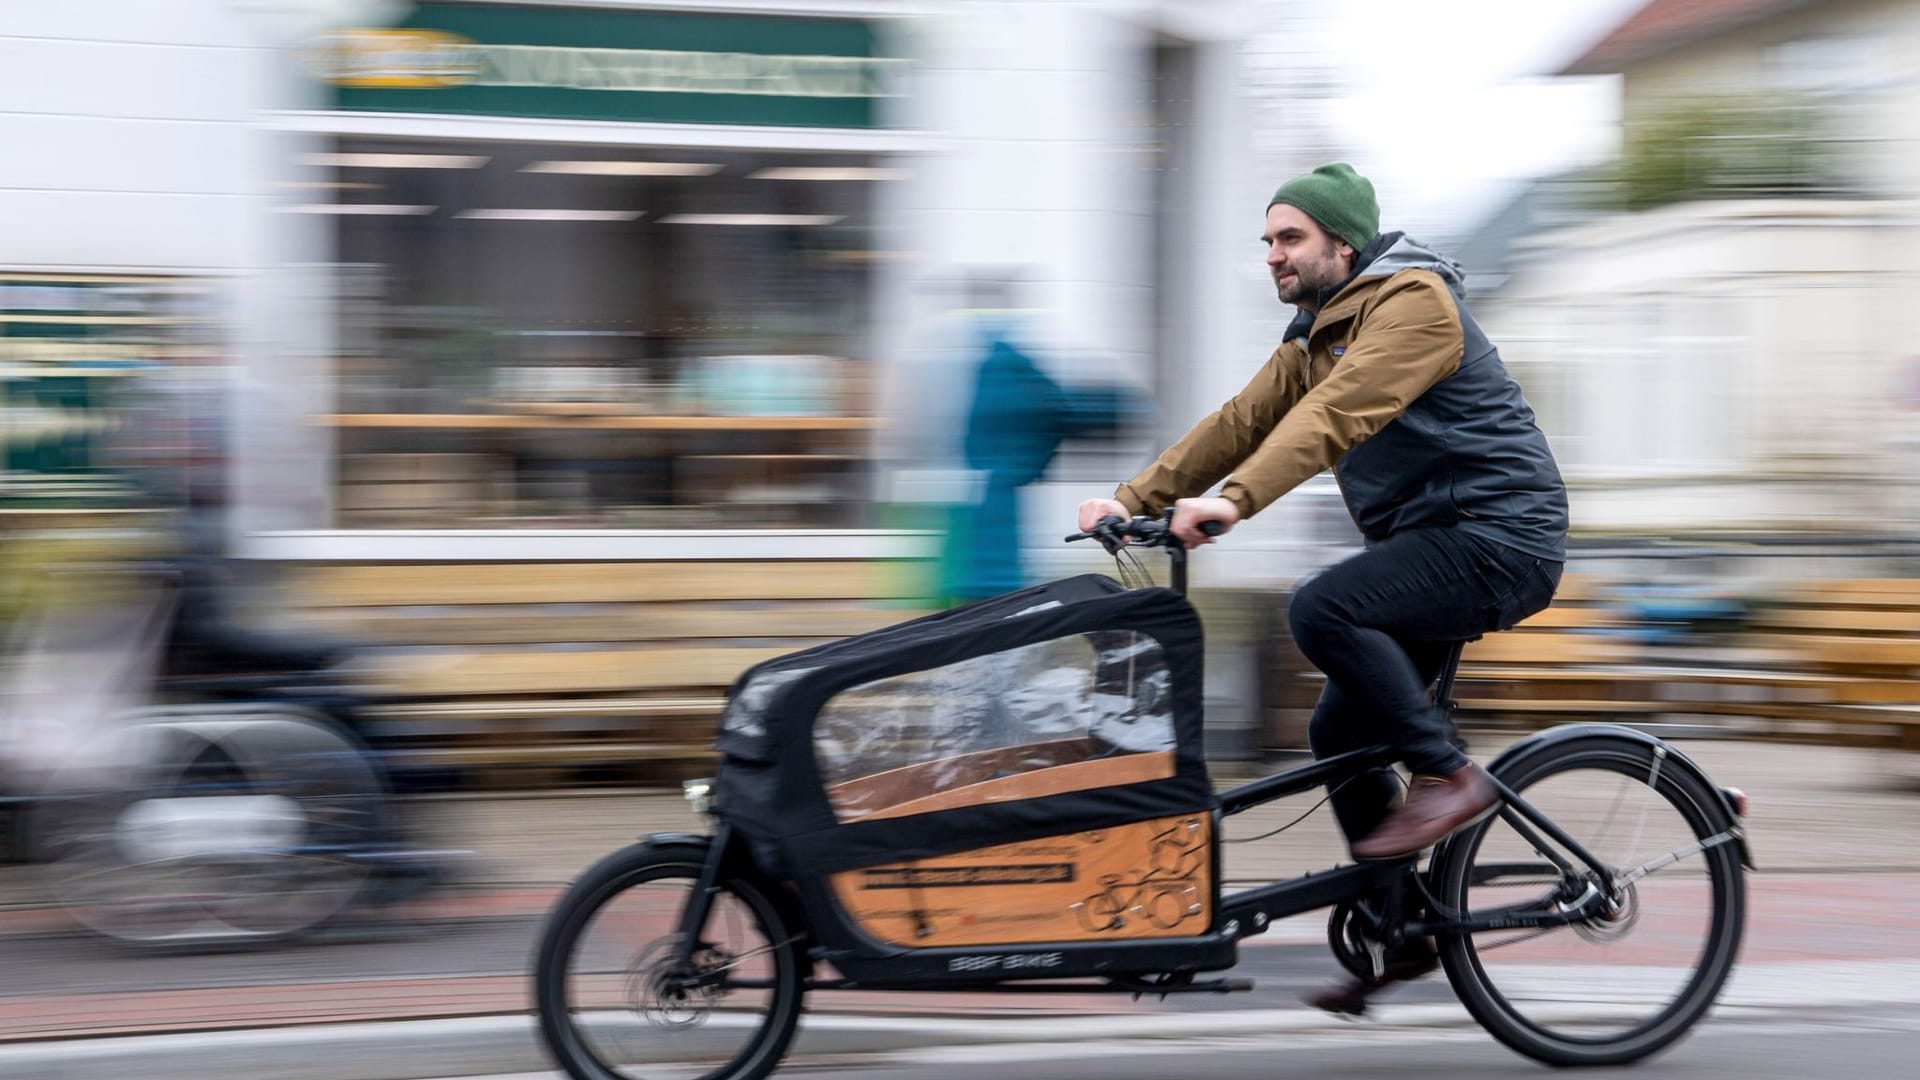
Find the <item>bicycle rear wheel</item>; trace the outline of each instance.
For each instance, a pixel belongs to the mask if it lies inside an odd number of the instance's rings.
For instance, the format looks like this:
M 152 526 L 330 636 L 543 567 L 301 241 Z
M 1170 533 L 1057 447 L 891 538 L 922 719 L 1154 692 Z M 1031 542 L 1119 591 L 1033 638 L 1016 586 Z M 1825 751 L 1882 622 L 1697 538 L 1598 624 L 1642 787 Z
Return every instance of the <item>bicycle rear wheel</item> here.
M 57 895 L 80 922 L 105 935 L 135 946 L 176 949 L 268 944 L 293 938 L 336 917 L 361 895 L 370 871 L 350 854 L 384 835 L 390 797 L 359 743 L 328 719 L 295 707 L 234 705 L 156 710 L 132 715 L 99 746 L 100 761 L 128 764 L 103 771 L 87 789 L 63 792 L 48 817 L 44 842 Z
M 535 992 L 541 1032 L 549 1051 L 575 1080 L 759 1080 L 776 1066 L 795 1032 L 803 996 L 802 946 L 763 884 L 741 877 L 723 877 L 687 973 L 676 966 L 677 921 L 700 876 L 706 848 L 692 844 L 640 844 L 613 854 L 588 871 L 557 904 L 542 938 L 535 966 Z
M 1737 843 L 1731 841 L 1714 792 L 1693 775 L 1656 756 L 1653 745 L 1620 739 L 1582 739 L 1522 761 L 1501 779 L 1608 867 L 1622 883 L 1606 915 L 1552 930 L 1501 930 L 1439 937 L 1445 971 L 1466 1008 L 1499 1040 L 1526 1056 L 1554 1065 L 1619 1065 L 1659 1051 L 1684 1035 L 1715 1001 L 1733 965 L 1744 925 L 1744 879 Z M 1550 847 L 1575 869 L 1585 869 L 1571 853 L 1544 842 L 1537 830 L 1516 828 L 1509 810 L 1472 827 L 1451 841 L 1435 874 L 1442 904 L 1466 915 L 1551 899 L 1568 881 L 1542 849 Z

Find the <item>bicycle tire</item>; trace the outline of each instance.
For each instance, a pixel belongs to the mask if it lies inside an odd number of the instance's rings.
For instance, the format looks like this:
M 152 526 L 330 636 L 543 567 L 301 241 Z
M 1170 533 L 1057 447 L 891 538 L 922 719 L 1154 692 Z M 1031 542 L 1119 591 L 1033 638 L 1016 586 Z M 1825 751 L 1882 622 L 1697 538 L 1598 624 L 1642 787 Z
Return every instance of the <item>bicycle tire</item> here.
M 135 781 L 114 789 L 95 786 L 63 794 L 45 817 L 48 874 L 63 905 L 82 925 L 123 946 L 159 952 L 260 947 L 295 941 L 337 918 L 365 896 L 371 876 L 367 865 L 339 853 L 382 833 L 378 824 L 389 811 L 389 790 L 356 736 L 330 718 L 300 706 L 251 703 L 194 710 L 178 708 L 130 714 L 115 733 L 112 753 L 137 763 Z M 153 856 L 128 840 L 128 817 L 143 806 L 160 806 L 175 798 L 196 795 L 188 770 L 208 766 L 228 772 L 242 795 L 254 788 L 274 791 L 298 817 L 301 839 L 291 846 L 273 843 L 242 850 L 193 850 Z M 179 879 L 192 886 L 173 898 L 157 888 Z
M 608 1061 L 594 1034 L 581 1026 L 575 1011 L 570 967 L 595 919 L 624 895 L 656 882 L 681 882 L 690 890 L 700 875 L 707 850 L 705 845 L 640 843 L 611 854 L 590 869 L 559 899 L 546 921 L 536 956 L 533 978 L 539 1028 L 548 1051 L 574 1080 L 632 1080 L 644 1074 L 623 1070 L 622 1063 Z M 702 940 L 712 937 L 731 899 L 765 945 L 749 955 L 767 956 L 767 999 L 738 1050 L 703 1075 L 700 1080 L 761 1080 L 777 1066 L 795 1034 L 804 996 L 804 945 L 774 899 L 772 885 L 730 872 L 721 880 Z M 705 1025 L 705 1017 L 677 1027 L 663 1024 L 649 1012 L 635 1009 L 637 1016 L 610 1020 L 608 1030 L 637 1028 L 636 1019 L 649 1024 L 653 1037 L 686 1033 Z M 644 959 L 664 956 L 673 934 L 669 928 L 633 955 L 636 970 Z M 632 995 L 646 978 L 643 970 L 616 972 Z M 662 1045 L 647 1052 L 667 1054 L 649 1062 L 685 1065 L 686 1058 L 672 1056 L 677 1049 Z M 652 912 L 657 927 L 670 927 L 680 908 Z
M 1709 881 L 1706 937 L 1681 990 L 1655 1014 L 1621 1031 L 1597 1035 L 1554 1029 L 1528 1016 L 1496 984 L 1471 933 L 1438 935 L 1445 972 L 1464 1006 L 1494 1038 L 1527 1057 L 1556 1066 L 1604 1066 L 1636 1061 L 1667 1048 L 1688 1033 L 1714 1003 L 1731 971 L 1744 929 L 1745 886 L 1738 844 L 1721 842 L 1699 852 Z M 1521 796 L 1545 781 L 1583 772 L 1604 772 L 1633 781 L 1673 810 L 1698 842 L 1715 836 L 1728 825 L 1716 811 L 1717 795 L 1693 774 L 1678 768 L 1658 770 L 1651 745 L 1600 736 L 1573 741 L 1518 762 L 1500 778 Z M 1475 858 L 1491 830 L 1502 827 L 1497 815 L 1470 827 L 1450 841 L 1433 873 L 1442 904 L 1456 911 L 1470 910 L 1469 888 L 1491 884 L 1492 878 L 1508 870 L 1494 858 L 1476 881 Z M 1623 917 L 1614 922 L 1622 938 L 1634 930 L 1634 922 Z M 1598 930 L 1577 932 L 1589 942 L 1597 940 Z M 1627 897 L 1633 906 L 1640 903 L 1637 893 Z

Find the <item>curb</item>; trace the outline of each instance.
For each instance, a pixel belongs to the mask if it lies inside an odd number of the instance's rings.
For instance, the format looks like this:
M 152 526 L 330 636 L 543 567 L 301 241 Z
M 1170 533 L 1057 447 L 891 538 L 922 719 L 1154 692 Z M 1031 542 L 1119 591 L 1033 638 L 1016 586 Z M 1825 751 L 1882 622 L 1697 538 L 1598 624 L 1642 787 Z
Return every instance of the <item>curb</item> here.
M 506 1016 L 65 1040 L 0 1046 L 0 1075 L 12 1080 L 187 1080 L 399 1080 L 548 1072 L 555 1068 L 539 1043 L 531 1015 Z M 936 1047 L 1343 1032 L 1356 1031 L 1356 1022 L 1298 1009 L 1229 1012 L 999 1018 L 921 1018 L 820 1014 L 807 1017 L 788 1059 L 920 1051 Z M 1382 1007 L 1366 1029 L 1449 1029 L 1473 1025 L 1465 1010 L 1450 1004 Z

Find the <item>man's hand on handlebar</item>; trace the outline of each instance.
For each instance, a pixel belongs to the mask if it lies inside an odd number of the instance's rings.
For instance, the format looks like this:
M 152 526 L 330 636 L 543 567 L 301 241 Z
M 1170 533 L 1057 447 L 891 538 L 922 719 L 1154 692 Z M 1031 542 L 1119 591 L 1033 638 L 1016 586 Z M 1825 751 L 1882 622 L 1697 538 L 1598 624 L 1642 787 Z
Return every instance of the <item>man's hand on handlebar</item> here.
M 1113 499 L 1103 498 L 1092 498 L 1081 503 L 1078 510 L 1078 529 L 1083 533 L 1091 533 L 1103 519 L 1111 517 L 1124 521 L 1133 516 L 1125 505 Z
M 1088 499 L 1080 505 L 1078 515 L 1079 532 L 1065 538 L 1069 541 L 1097 538 L 1110 553 L 1116 553 L 1122 544 L 1137 541 L 1151 547 L 1176 544 L 1184 549 L 1211 542 L 1239 521 L 1239 513 L 1234 503 L 1222 498 L 1181 499 L 1176 504 L 1169 516 L 1130 517 L 1127 508 L 1115 499 Z
M 1236 505 L 1229 499 L 1218 497 L 1180 499 L 1175 502 L 1171 530 L 1175 538 L 1187 548 L 1214 542 L 1214 537 L 1223 534 L 1240 521 L 1240 514 Z M 1202 530 L 1204 523 L 1214 523 L 1218 528 Z

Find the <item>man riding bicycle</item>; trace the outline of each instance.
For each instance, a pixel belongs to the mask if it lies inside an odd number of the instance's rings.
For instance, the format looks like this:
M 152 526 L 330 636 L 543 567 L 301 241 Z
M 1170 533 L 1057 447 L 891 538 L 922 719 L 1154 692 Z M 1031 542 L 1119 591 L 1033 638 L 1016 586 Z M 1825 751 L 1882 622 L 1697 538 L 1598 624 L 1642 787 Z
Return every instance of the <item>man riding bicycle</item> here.
M 1079 506 L 1079 528 L 1089 530 L 1103 518 L 1175 510 L 1172 532 L 1188 546 L 1212 541 L 1199 528 L 1212 521 L 1224 532 L 1323 470 L 1332 468 L 1366 548 L 1300 584 L 1289 607 L 1290 626 L 1300 650 L 1329 678 L 1308 728 L 1311 748 L 1320 757 L 1381 743 L 1391 744 L 1414 777 L 1403 802 L 1391 768 L 1357 777 L 1333 793 L 1334 810 L 1357 858 L 1381 859 L 1415 854 L 1490 811 L 1497 802 L 1486 774 L 1457 747 L 1444 712 L 1427 693 L 1453 643 L 1508 627 L 1547 606 L 1562 574 L 1568 518 L 1565 486 L 1529 405 L 1465 306 L 1462 268 L 1396 232 L 1381 233 L 1373 185 L 1346 164 L 1330 164 L 1285 183 L 1269 202 L 1262 239 L 1279 298 L 1299 309 L 1280 346 L 1247 385 L 1108 499 L 1090 499 Z M 1432 969 L 1430 949 L 1388 965 L 1402 977 Z M 1225 476 L 1218 496 L 1199 497 Z

